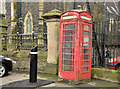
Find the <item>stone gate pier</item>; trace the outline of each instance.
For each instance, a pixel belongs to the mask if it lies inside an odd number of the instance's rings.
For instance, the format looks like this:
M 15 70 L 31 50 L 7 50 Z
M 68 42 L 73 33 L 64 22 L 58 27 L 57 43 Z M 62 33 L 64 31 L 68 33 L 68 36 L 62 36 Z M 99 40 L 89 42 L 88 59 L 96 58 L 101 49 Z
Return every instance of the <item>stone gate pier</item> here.
M 58 43 L 57 37 L 58 39 L 57 34 L 57 29 L 60 23 L 60 16 L 62 13 L 62 12 L 56 9 L 53 10 L 49 12 L 44 14 L 43 17 L 44 18 L 45 18 L 47 26 L 47 33 L 48 47 L 48 55 L 47 62 L 52 64 L 56 64 L 57 62 L 57 58 L 59 54 L 58 53 L 58 47 L 57 49 L 58 45 L 57 47 Z

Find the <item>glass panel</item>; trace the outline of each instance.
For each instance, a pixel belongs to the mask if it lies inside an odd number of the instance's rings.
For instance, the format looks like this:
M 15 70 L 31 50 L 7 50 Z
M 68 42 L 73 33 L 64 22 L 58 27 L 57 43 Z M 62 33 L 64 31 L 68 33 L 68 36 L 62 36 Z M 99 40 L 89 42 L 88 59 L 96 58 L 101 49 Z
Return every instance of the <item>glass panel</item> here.
M 72 53 L 72 48 L 65 48 L 64 51 L 64 53 Z
M 88 25 L 83 25 L 83 29 L 86 30 L 90 30 L 90 26 Z
M 87 43 L 82 44 L 84 45 L 84 48 L 89 48 L 89 44 Z
M 67 29 L 65 30 L 63 30 L 63 37 L 62 41 L 65 41 L 62 43 L 62 47 L 64 47 L 62 50 L 62 57 L 63 55 L 62 60 L 63 58 L 62 63 L 63 66 L 62 67 L 63 71 L 73 71 L 73 67 L 71 66 L 67 66 L 69 65 L 73 65 L 74 63 L 73 64 L 74 56 L 74 44 L 76 44 L 72 41 L 75 41 L 75 35 L 74 37 L 75 33 L 75 29 L 74 31 L 75 27 L 75 24 L 65 24 L 64 26 L 63 24 L 63 29 Z M 69 59 L 71 60 L 66 60 Z M 67 30 L 68 29 L 70 30 Z M 71 41 L 73 42 L 70 42 Z
M 89 72 L 89 67 L 83 67 L 82 70 L 82 72 Z
M 70 16 L 64 16 L 63 19 L 65 20 L 66 19 L 70 19 L 77 18 L 77 16 L 76 15 L 72 15 Z
M 64 65 L 72 65 L 72 61 L 66 60 L 64 60 Z
M 32 32 L 32 20 L 30 18 L 30 32 Z
M 87 20 L 91 20 L 91 18 L 84 16 L 81 15 L 81 18 Z
M 83 65 L 86 66 L 90 65 L 89 61 L 85 61 L 84 60 Z
M 63 29 L 75 29 L 75 24 L 65 24 L 63 27 Z
M 28 32 L 28 21 L 27 19 L 26 26 L 26 32 Z
M 67 37 L 63 37 L 63 41 L 74 41 L 75 39 L 75 37 L 73 36 L 65 36 Z
M 72 67 L 70 66 L 71 67 L 65 66 L 64 67 L 64 71 L 72 71 Z
M 89 32 L 85 31 L 83 31 L 83 35 L 85 36 L 89 36 Z
M 89 49 L 84 49 L 84 54 L 89 54 Z
M 65 37 L 65 41 L 72 41 L 72 36 L 70 37 Z
M 63 35 L 74 35 L 75 33 L 75 31 L 74 30 L 68 30 L 70 31 L 65 31 L 64 30 Z
M 64 54 L 64 59 L 72 59 L 72 55 Z
M 65 42 L 64 44 L 63 42 L 63 47 L 72 47 L 72 42 Z
M 84 60 L 88 60 L 89 59 L 89 55 L 84 55 Z
M 84 42 L 89 42 L 89 37 L 84 37 Z

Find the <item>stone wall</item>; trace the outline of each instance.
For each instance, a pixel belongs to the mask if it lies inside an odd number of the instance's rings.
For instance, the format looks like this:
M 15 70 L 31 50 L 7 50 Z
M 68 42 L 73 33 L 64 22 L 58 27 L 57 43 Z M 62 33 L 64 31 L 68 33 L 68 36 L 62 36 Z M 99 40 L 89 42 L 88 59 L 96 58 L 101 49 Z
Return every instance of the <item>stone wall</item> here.
M 11 4 L 12 6 L 11 2 L 6 2 L 6 18 L 9 24 L 8 31 L 8 33 L 12 33 L 13 34 L 17 32 L 15 31 L 19 31 L 18 22 L 19 17 L 20 19 L 20 3 L 18 2 L 14 2 L 14 4 L 13 2 L 14 6 L 15 7 L 11 8 Z M 40 29 L 39 21 L 39 3 L 37 2 L 22 2 L 21 5 L 21 16 L 23 19 L 24 21 L 25 15 L 26 15 L 28 11 L 30 11 L 33 17 L 33 30 L 36 32 L 40 32 L 40 31 L 39 27 Z M 12 15 L 11 11 L 13 11 L 10 9 L 14 9 L 13 13 L 14 11 L 14 17 L 13 17 L 11 18 L 11 13 Z M 11 21 L 12 19 L 12 23 L 15 24 L 17 25 L 15 27 L 11 27 L 14 25 L 11 26 Z M 12 18 L 13 18 L 15 19 L 13 20 Z
M 30 50 L 26 50 L 16 51 L 7 50 L 9 51 L 4 51 L 2 54 L 2 55 L 10 58 L 14 61 L 13 64 L 13 72 L 14 70 L 21 71 L 30 71 Z M 54 64 L 48 64 L 47 61 L 47 51 L 41 52 L 39 50 L 38 54 L 38 58 L 37 62 L 38 60 L 37 67 L 38 65 L 37 69 L 38 67 L 37 71 L 42 73 L 51 74 L 57 74 L 57 69 L 58 71 L 57 67 L 57 63 L 56 65 Z
M 62 2 L 44 2 L 44 3 L 43 7 L 44 11 L 43 13 L 47 13 L 52 10 L 55 9 L 57 9 L 61 11 L 64 11 L 64 3 Z
M 92 68 L 91 73 L 91 77 L 94 78 L 108 81 L 120 83 L 120 71 L 116 70 L 112 70 L 104 68 Z
M 38 32 L 39 28 L 39 19 L 38 21 L 39 17 L 39 3 L 37 2 L 22 2 L 22 6 L 21 4 L 22 8 L 21 13 L 23 19 L 24 19 L 26 14 L 27 14 L 28 11 L 30 11 L 33 17 L 33 21 L 34 19 L 33 24 L 33 30 L 36 32 Z

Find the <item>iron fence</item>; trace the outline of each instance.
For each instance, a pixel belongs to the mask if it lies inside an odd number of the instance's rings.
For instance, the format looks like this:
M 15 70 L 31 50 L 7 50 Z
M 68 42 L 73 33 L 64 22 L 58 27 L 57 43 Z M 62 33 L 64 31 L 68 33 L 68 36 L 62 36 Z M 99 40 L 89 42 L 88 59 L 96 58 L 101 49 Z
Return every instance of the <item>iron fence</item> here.
M 38 46 L 38 50 L 47 50 L 47 33 L 34 33 L 34 32 L 31 34 L 18 34 L 20 33 L 10 35 L 6 35 L 4 36 L 5 38 L 5 44 L 7 49 L 16 50 L 29 50 L 34 46 Z
M 92 52 L 93 50 L 92 57 L 92 65 L 95 67 L 106 67 L 113 68 L 117 69 L 120 68 L 120 17 L 118 16 L 107 14 L 106 20 L 105 21 L 101 21 L 93 22 L 93 48 Z

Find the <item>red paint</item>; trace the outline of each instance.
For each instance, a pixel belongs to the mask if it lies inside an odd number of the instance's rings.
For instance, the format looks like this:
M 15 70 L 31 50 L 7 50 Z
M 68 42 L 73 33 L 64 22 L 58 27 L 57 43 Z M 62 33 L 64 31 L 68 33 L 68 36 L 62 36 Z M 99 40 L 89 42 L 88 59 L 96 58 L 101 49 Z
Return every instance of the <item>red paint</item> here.
M 113 66 L 108 66 L 109 69 L 114 70 L 115 70 L 115 67 Z
M 119 63 L 120 65 L 120 56 L 116 56 L 118 57 L 114 57 L 108 60 L 108 64 L 109 64 L 108 68 L 110 69 L 114 69 L 115 71 L 115 65 L 116 67 Z
M 91 67 L 92 43 L 92 17 L 88 12 L 84 11 L 77 10 L 74 10 L 65 12 L 61 15 L 60 28 L 60 34 L 59 56 L 59 77 L 63 79 L 68 79 L 76 81 L 84 79 L 90 79 L 91 77 Z

